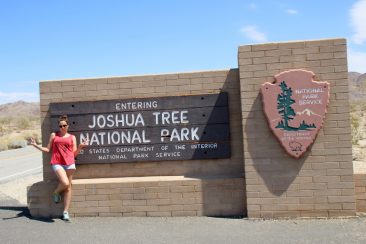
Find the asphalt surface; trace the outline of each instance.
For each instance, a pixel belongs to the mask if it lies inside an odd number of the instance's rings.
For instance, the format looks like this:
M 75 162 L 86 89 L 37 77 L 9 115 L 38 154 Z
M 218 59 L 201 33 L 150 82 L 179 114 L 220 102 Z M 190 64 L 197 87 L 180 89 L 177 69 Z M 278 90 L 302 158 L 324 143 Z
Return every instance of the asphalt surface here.
M 40 153 L 34 153 L 33 148 L 27 148 L 22 150 L 0 153 L 1 177 L 5 177 L 21 172 L 15 177 L 8 177 L 5 183 L 0 183 L 3 189 L 0 193 L 0 243 L 116 243 L 208 243 L 212 244 L 219 243 L 340 243 L 366 243 L 366 217 L 339 219 L 302 219 L 280 220 L 251 220 L 240 218 L 181 217 L 160 218 L 156 217 L 130 217 L 110 218 L 106 217 L 92 218 L 87 217 L 79 218 L 73 218 L 71 224 L 58 219 L 50 219 L 44 218 L 36 219 L 31 217 L 24 203 L 20 201 L 16 194 L 4 194 L 4 188 L 19 191 L 19 184 L 23 188 L 33 180 L 37 180 L 37 170 L 27 170 L 37 168 L 41 161 L 36 159 L 34 164 L 26 162 L 25 158 L 31 161 L 31 157 L 40 157 Z M 18 165 L 23 162 L 30 167 L 19 170 Z M 29 177 L 30 181 L 24 180 Z
M 34 183 L 42 180 L 42 153 L 31 146 L 24 148 L 5 151 L 0 152 L 0 206 L 26 206 L 26 187 Z
M 137 217 L 133 218 L 85 218 L 74 218 L 70 224 L 58 219 L 33 219 L 29 217 L 26 208 L 8 207 L 2 207 L 0 211 L 0 231 L 1 243 L 211 243 L 321 243 L 366 243 L 366 218 L 338 219 L 276 220 L 256 220 L 221 218 L 197 217 L 158 218 L 154 217 L 144 218 Z
M 31 146 L 27 146 L 29 147 L 24 148 L 5 151 L 0 152 L 0 184 L 8 182 L 26 176 L 24 175 L 29 175 L 38 173 L 42 171 L 42 153 L 38 150 Z

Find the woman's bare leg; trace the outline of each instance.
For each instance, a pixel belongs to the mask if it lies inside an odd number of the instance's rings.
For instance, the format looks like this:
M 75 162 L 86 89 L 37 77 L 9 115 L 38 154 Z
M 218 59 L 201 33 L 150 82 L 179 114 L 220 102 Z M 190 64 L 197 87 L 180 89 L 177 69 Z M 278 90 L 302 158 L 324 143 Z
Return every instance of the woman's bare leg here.
M 69 183 L 67 188 L 65 188 L 64 193 L 64 211 L 68 212 L 69 207 L 70 207 L 72 192 L 72 178 L 75 171 L 75 169 L 68 169 L 70 170 L 66 170 L 67 178 L 68 176 L 68 181 Z
M 54 193 L 59 194 L 64 191 L 64 190 L 70 186 L 70 182 L 68 178 L 68 176 L 65 170 L 66 169 L 60 168 L 56 170 L 55 173 L 58 179 L 58 183 L 59 182 L 57 187 L 54 191 Z

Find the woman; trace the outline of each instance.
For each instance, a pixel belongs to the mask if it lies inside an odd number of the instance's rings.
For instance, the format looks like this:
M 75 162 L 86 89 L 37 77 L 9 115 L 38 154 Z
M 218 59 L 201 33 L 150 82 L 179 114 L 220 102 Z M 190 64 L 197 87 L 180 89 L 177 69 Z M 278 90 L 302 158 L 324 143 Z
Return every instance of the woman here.
M 49 142 L 47 147 L 43 147 L 36 144 L 35 140 L 31 137 L 31 145 L 43 152 L 48 152 L 52 151 L 51 163 L 53 171 L 54 171 L 58 179 L 58 184 L 57 188 L 53 192 L 52 198 L 55 203 L 59 203 L 61 200 L 61 193 L 63 193 L 64 210 L 63 212 L 62 219 L 69 222 L 70 218 L 68 212 L 71 200 L 71 192 L 72 178 L 74 173 L 76 169 L 75 164 L 75 157 L 79 154 L 80 150 L 88 145 L 88 141 L 84 141 L 77 147 L 76 139 L 74 135 L 68 133 L 69 124 L 67 116 L 64 115 L 59 118 L 58 122 L 59 128 L 59 132 L 53 133 L 50 136 Z

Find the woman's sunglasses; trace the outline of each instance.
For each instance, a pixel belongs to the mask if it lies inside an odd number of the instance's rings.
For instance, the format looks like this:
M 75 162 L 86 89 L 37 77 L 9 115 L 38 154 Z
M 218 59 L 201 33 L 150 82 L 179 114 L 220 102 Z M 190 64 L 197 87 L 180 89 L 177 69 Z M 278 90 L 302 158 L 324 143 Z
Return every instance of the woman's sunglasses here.
M 64 126 L 64 128 L 68 126 L 69 125 L 59 125 L 59 128 L 63 128 Z

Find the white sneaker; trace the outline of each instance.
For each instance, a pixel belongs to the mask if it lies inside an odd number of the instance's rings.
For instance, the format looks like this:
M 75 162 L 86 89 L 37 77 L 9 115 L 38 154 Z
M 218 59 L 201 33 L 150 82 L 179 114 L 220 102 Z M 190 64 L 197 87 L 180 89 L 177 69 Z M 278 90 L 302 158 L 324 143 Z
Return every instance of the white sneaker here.
M 62 220 L 66 221 L 70 221 L 69 213 L 67 211 L 63 212 L 62 219 Z

